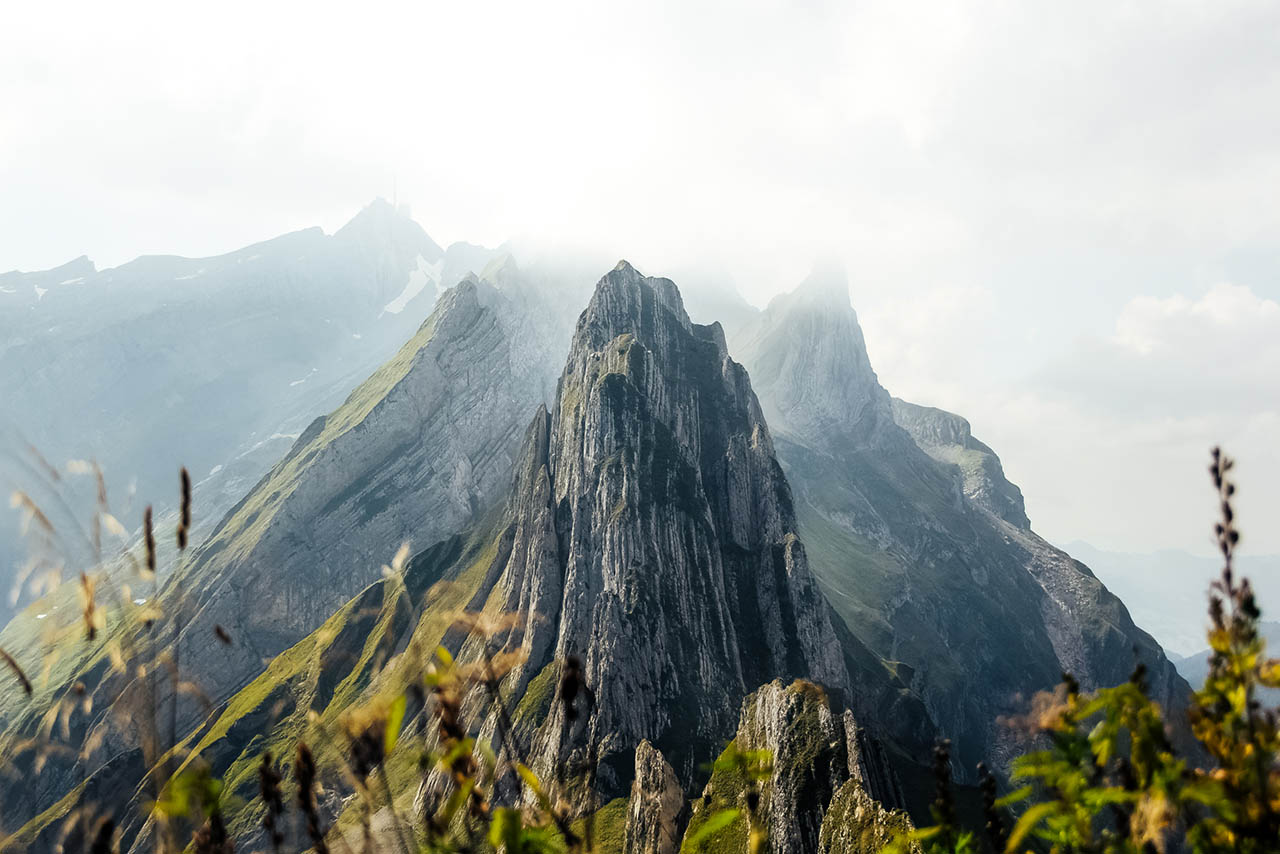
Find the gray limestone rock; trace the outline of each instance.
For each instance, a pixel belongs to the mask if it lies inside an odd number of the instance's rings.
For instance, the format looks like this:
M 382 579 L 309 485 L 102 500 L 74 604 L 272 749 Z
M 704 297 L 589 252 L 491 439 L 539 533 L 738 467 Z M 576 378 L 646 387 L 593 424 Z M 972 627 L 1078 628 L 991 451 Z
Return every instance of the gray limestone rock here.
M 596 702 L 572 727 L 557 704 L 534 736 L 535 770 L 546 772 L 594 742 L 602 791 L 620 795 L 630 781 L 634 747 L 648 738 L 687 782 L 732 725 L 748 685 L 777 675 L 806 676 L 843 695 L 850 690 L 841 647 L 795 531 L 790 493 L 745 371 L 729 358 L 719 327 L 694 326 L 684 312 L 677 289 L 669 280 L 645 278 L 624 262 L 601 280 L 577 327 L 552 412 L 535 416 L 507 507 L 515 533 L 509 559 L 489 600 L 501 611 L 524 613 L 527 619 L 507 644 L 523 648 L 528 660 L 510 678 L 515 694 L 551 661 L 578 657 Z
M 871 825 L 886 836 L 906 822 L 904 814 L 890 812 L 902 808 L 901 787 L 894 772 L 884 763 L 879 746 L 856 725 L 850 712 L 838 712 L 821 688 L 800 679 L 786 686 L 780 679 L 761 686 L 744 701 L 731 750 L 748 758 L 763 750 L 771 759 L 771 770 L 759 786 L 758 821 L 768 836 L 768 850 L 774 854 L 802 854 L 822 850 L 842 850 L 836 839 L 850 834 L 863 835 Z M 746 781 L 722 761 L 695 808 L 688 835 L 692 835 L 713 812 L 731 804 L 749 812 Z M 740 819 L 716 837 L 712 850 L 733 850 L 733 841 L 745 832 L 746 820 Z M 854 796 L 858 804 L 845 803 Z
M 1019 489 L 1008 481 L 994 452 L 973 437 L 966 420 L 948 413 L 891 399 L 872 370 L 843 276 L 828 273 L 812 276 L 793 293 L 781 295 L 735 336 L 731 348 L 747 367 L 775 435 L 778 453 L 795 496 L 799 531 L 825 594 L 853 633 L 918 691 L 937 726 L 954 741 L 959 778 L 971 779 L 978 760 L 1003 764 L 1018 747 L 996 718 L 1020 711 L 1036 691 L 1051 688 L 1068 669 L 1088 688 L 1115 684 L 1127 678 L 1137 655 L 1147 666 L 1156 698 L 1171 708 L 1188 690 L 1156 644 L 1088 569 L 1031 532 Z
M 635 756 L 635 774 L 628 802 L 626 823 L 624 833 L 624 854 L 676 854 L 679 848 L 681 827 L 686 809 L 686 798 L 675 773 L 656 748 L 645 739 L 637 746 Z

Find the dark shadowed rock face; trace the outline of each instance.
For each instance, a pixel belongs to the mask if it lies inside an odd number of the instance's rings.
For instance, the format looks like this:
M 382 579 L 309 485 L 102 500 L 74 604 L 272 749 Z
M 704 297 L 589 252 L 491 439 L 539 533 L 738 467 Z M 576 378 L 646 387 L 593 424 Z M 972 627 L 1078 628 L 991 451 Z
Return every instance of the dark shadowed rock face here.
M 645 278 L 624 262 L 602 279 L 579 321 L 551 414 L 539 413 L 528 433 L 508 511 L 514 531 L 508 560 L 486 601 L 497 610 L 526 614 L 524 625 L 507 643 L 525 650 L 528 662 L 512 678 L 518 691 L 549 662 L 578 656 L 595 701 L 589 712 L 567 728 L 590 736 L 566 741 L 564 712 L 557 704 L 533 739 L 539 767 L 548 770 L 567 756 L 567 743 L 598 745 L 601 789 L 621 795 L 632 774 L 633 750 L 645 738 L 659 748 L 685 782 L 733 728 L 739 702 L 750 686 L 774 676 L 805 676 L 846 697 L 849 687 L 842 651 L 796 533 L 791 497 L 746 373 L 728 357 L 720 327 L 692 325 L 670 280 Z
M 1006 480 L 996 454 L 972 436 L 967 421 L 949 413 L 892 400 L 872 371 L 844 280 L 818 275 L 775 301 L 733 339 L 733 351 L 746 364 L 776 438 L 778 455 L 793 489 L 800 532 L 823 590 L 851 631 L 884 660 L 898 662 L 898 674 L 922 696 L 931 716 L 955 744 L 959 776 L 969 779 L 978 760 L 1005 762 L 1016 747 L 997 717 L 1022 710 L 1033 692 L 1051 687 L 1067 669 L 1090 688 L 1122 682 L 1134 667 L 1134 649 L 1147 666 L 1156 698 L 1167 703 L 1187 690 L 1155 642 L 1134 625 L 1123 605 L 1082 565 L 1031 532 L 1019 489 Z

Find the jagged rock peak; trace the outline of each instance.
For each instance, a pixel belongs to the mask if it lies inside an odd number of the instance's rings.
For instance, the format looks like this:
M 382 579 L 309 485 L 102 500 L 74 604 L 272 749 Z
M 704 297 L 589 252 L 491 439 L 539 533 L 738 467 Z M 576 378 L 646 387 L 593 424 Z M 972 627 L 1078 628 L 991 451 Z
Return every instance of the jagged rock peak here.
M 887 826 L 891 810 L 903 807 L 901 788 L 875 743 L 857 726 L 850 711 L 838 712 L 823 689 L 800 679 L 788 685 L 776 679 L 755 691 L 743 703 L 737 732 L 728 750 L 743 754 L 766 750 L 772 758 L 772 769 L 760 790 L 759 815 L 767 827 L 771 854 L 806 854 L 820 849 L 820 840 L 831 832 L 824 830 L 824 819 L 836 797 L 850 786 L 862 793 L 862 800 L 879 808 L 872 819 Z M 721 765 L 707 785 L 702 803 L 695 806 L 688 833 L 694 833 L 713 811 L 723 806 L 742 806 L 726 800 L 741 797 L 742 782 Z M 737 834 L 731 825 L 722 836 L 725 841 Z
M 646 313 L 658 307 L 670 312 L 687 331 L 692 324 L 685 310 L 682 297 L 675 283 L 669 279 L 644 276 L 625 260 L 621 261 L 598 282 L 590 302 L 579 323 L 580 332 L 584 321 L 602 323 L 610 327 L 641 334 L 643 330 L 651 327 L 653 321 Z
M 875 799 L 855 780 L 850 779 L 841 786 L 831 800 L 822 821 L 819 852 L 823 854 L 879 854 L 895 842 L 900 843 L 916 829 L 908 816 L 903 810 L 891 810 Z M 905 850 L 913 854 L 921 854 L 922 849 L 918 843 L 912 842 Z
M 675 772 L 659 751 L 647 739 L 637 746 L 635 756 L 635 775 L 628 801 L 623 848 L 624 854 L 677 854 L 682 826 L 687 817 L 687 802 Z
M 792 499 L 745 369 L 728 357 L 719 328 L 691 325 L 674 282 L 645 277 L 623 263 L 603 277 L 579 320 L 549 419 L 540 412 L 530 427 L 508 507 L 503 563 L 491 600 L 504 611 L 529 615 L 517 635 L 528 661 L 513 678 L 515 692 L 555 661 L 578 656 L 598 702 L 584 723 L 600 750 L 600 788 L 620 796 L 629 782 L 634 749 L 645 738 L 660 749 L 686 784 L 732 730 L 748 687 L 777 676 L 811 678 L 838 692 L 848 692 L 848 676 L 825 602 L 808 568 L 804 549 L 796 536 Z M 556 706 L 535 738 L 533 752 L 548 770 L 565 757 L 559 729 L 563 712 Z
M 393 205 L 384 198 L 377 197 L 337 231 L 334 235 L 335 239 L 355 241 L 382 248 L 410 246 L 429 261 L 435 261 L 443 255 L 444 251 L 408 213 L 405 208 Z
M 818 270 L 793 291 L 773 298 L 766 310 L 736 333 L 730 343 L 732 352 L 749 368 L 753 384 L 765 406 L 765 414 L 773 429 L 823 446 L 846 436 L 861 446 L 885 441 L 884 428 L 892 426 L 889 396 L 881 386 L 868 358 L 864 336 L 849 300 L 847 280 L 843 273 Z
M 97 272 L 94 262 L 86 255 L 82 255 L 48 272 L 53 273 L 65 274 L 69 276 L 86 276 Z
M 50 280 L 57 285 L 59 279 L 89 276 L 97 272 L 95 264 L 85 255 L 81 255 L 61 265 L 44 270 L 28 271 L 13 270 L 6 272 L 0 272 L 0 277 L 13 277 L 32 276 Z
M 791 294 L 792 298 L 808 304 L 826 306 L 830 308 L 852 311 L 852 305 L 849 292 L 850 286 L 847 273 L 843 266 L 834 260 L 821 260 L 816 262 L 810 273 Z

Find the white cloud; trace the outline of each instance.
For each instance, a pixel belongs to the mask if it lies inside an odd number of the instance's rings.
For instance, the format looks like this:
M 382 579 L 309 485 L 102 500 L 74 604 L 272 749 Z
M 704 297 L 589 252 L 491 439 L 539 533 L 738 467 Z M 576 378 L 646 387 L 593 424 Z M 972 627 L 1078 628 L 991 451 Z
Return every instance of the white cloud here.
M 207 255 L 296 227 L 337 225 L 372 197 L 398 188 L 438 239 L 498 243 L 513 236 L 607 248 L 658 269 L 709 261 L 725 266 L 757 301 L 798 279 L 816 251 L 836 250 L 859 270 L 899 289 L 927 286 L 942 270 L 984 273 L 1011 253 L 1076 253 L 1080 242 L 1167 252 L 1172 246 L 1212 251 L 1278 232 L 1280 213 L 1257 188 L 1280 178 L 1280 62 L 1267 36 L 1280 26 L 1280 7 L 1250 2 L 1051 5 L 1002 2 L 736 3 L 367 3 L 355 14 L 322 3 L 229 1 L 209 8 L 141 0 L 118 3 L 21 4 L 0 33 L 0 178 L 0 268 L 52 266 L 85 251 L 105 266 L 147 251 Z
M 1280 553 L 1280 533 L 1272 523 L 1280 504 L 1280 304 L 1242 285 L 1217 284 L 1197 296 L 1133 297 L 1120 308 L 1108 336 L 1076 338 L 1061 356 L 1048 363 L 1023 363 L 1019 381 L 983 378 L 942 317 L 961 308 L 940 301 L 931 303 L 936 312 L 914 338 L 920 350 L 880 371 L 893 392 L 962 413 L 972 421 L 976 434 L 997 449 L 1011 478 L 1023 487 L 1032 521 L 1039 531 L 1063 543 L 1077 538 L 1120 550 L 1151 550 L 1174 547 L 1206 552 L 1216 505 L 1205 472 L 1209 448 L 1219 444 L 1239 459 L 1240 511 L 1247 551 Z M 930 363 L 942 377 L 928 378 Z M 943 336 L 928 335 L 931 325 Z
M 1228 346 L 1249 351 L 1254 362 L 1259 356 L 1274 368 L 1276 355 L 1280 355 L 1280 303 L 1259 296 L 1246 286 L 1223 283 L 1215 286 L 1197 301 L 1178 295 L 1162 299 L 1148 296 L 1135 297 L 1125 307 L 1116 323 L 1115 342 L 1141 355 L 1169 357 L 1187 353 L 1186 346 L 1191 345 L 1193 356 L 1201 343 L 1216 338 L 1215 349 Z

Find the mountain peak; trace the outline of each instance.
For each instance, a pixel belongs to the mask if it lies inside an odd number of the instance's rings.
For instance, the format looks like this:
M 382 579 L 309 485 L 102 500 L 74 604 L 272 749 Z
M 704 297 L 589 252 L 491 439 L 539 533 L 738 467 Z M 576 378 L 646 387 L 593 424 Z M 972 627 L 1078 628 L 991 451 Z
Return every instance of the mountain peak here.
M 11 271 L 2 275 L 21 275 L 37 276 L 51 280 L 66 277 L 88 276 L 97 272 L 95 264 L 85 255 L 81 255 L 59 266 L 43 270 L 26 272 L 17 270 Z
M 819 304 L 846 309 L 852 309 L 849 293 L 849 281 L 847 273 L 841 264 L 829 261 L 817 261 L 809 274 L 790 294 L 790 298 L 812 304 Z
M 382 223 L 398 219 L 405 219 L 397 208 L 384 198 L 380 196 L 375 198 L 361 209 L 343 227 L 344 229 L 360 223 L 368 223 L 377 222 Z
M 841 436 L 863 446 L 884 439 L 884 426 L 892 426 L 889 397 L 878 382 L 867 353 L 864 337 L 849 299 L 848 279 L 840 268 L 820 265 L 793 291 L 775 297 L 764 311 L 735 334 L 731 347 L 747 367 L 764 406 L 767 419 L 776 432 L 789 432 L 822 444 Z
M 96 272 L 96 266 L 87 255 L 81 255 L 76 258 L 57 268 L 53 272 L 83 275 L 88 275 Z
M 718 327 L 694 327 L 685 315 L 678 290 L 671 280 L 645 277 L 629 265 L 619 265 L 603 277 L 579 322 L 549 416 L 541 409 L 528 430 L 509 504 L 511 539 L 495 599 L 509 611 L 531 614 L 520 633 L 529 660 L 514 680 L 521 685 L 556 659 L 575 653 L 598 687 L 588 727 L 603 735 L 600 784 L 609 795 L 618 795 L 627 782 L 616 770 L 644 738 L 652 742 L 688 782 L 731 729 L 741 696 L 763 681 L 782 676 L 812 678 L 839 695 L 848 691 L 848 677 L 826 609 L 797 537 L 791 497 L 746 372 L 726 357 Z M 535 738 L 535 771 L 551 769 L 563 748 L 555 707 Z
M 660 307 L 671 313 L 686 330 L 693 328 L 679 290 L 670 279 L 645 276 L 623 259 L 597 283 L 595 291 L 579 323 L 580 329 L 584 321 L 592 326 L 616 330 L 614 334 L 630 331 L 640 334 L 653 323 L 653 308 Z
M 443 251 L 408 213 L 407 208 L 395 206 L 382 197 L 378 197 L 362 209 L 334 234 L 335 239 L 356 241 L 380 246 L 406 244 L 430 263 L 443 256 Z

